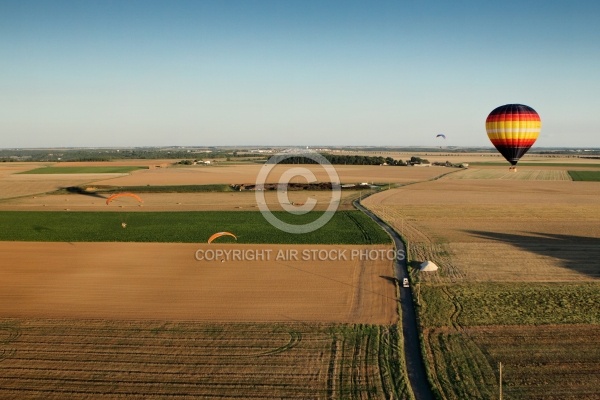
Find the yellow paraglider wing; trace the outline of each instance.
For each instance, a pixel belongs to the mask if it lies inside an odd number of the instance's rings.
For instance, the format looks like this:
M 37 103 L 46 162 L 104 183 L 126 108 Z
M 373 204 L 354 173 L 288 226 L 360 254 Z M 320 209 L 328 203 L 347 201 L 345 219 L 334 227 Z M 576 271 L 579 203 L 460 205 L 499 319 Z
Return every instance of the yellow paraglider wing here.
M 210 243 L 214 240 L 222 236 L 230 236 L 237 240 L 237 237 L 233 234 L 229 232 L 218 232 L 214 234 L 208 239 L 208 243 Z

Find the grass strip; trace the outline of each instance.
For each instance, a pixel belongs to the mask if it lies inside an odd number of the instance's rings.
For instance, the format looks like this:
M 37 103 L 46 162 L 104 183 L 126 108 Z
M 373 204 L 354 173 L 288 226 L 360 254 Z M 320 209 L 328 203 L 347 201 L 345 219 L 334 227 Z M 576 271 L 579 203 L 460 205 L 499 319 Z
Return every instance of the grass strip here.
M 599 182 L 600 180 L 600 171 L 567 171 L 568 173 L 571 177 L 573 181 L 588 181 Z

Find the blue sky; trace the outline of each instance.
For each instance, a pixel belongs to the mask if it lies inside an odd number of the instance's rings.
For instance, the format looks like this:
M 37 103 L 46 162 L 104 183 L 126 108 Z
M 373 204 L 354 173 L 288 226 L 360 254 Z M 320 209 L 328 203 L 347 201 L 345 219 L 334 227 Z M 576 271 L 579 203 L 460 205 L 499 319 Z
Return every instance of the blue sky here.
M 212 145 L 437 145 L 435 134 L 444 133 L 450 146 L 490 146 L 485 130 L 485 117 L 497 106 L 509 103 L 525 103 L 538 111 L 544 124 L 536 146 L 600 147 L 600 1 L 329 1 L 325 0 L 233 1 L 56 1 L 0 0 L 0 148 L 10 147 Z

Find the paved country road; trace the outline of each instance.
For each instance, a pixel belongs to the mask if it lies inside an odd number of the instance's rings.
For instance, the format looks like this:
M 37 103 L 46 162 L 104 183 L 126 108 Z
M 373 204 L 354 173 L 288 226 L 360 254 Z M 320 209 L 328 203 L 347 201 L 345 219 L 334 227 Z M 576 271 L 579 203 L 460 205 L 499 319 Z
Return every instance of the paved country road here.
M 421 354 L 421 349 L 419 339 L 419 333 L 415 310 L 412 295 L 412 289 L 402 287 L 401 283 L 403 278 L 408 278 L 408 270 L 406 257 L 397 257 L 394 263 L 395 277 L 400 285 L 400 295 L 401 313 L 404 342 L 404 350 L 406 366 L 410 385 L 417 400 L 433 400 L 434 397 L 428 382 L 425 368 Z M 392 237 L 397 251 L 401 254 L 406 254 L 406 250 L 403 242 L 398 234 L 387 224 L 377 216 L 362 206 L 357 199 L 353 203 L 356 208 L 366 214 L 385 230 Z

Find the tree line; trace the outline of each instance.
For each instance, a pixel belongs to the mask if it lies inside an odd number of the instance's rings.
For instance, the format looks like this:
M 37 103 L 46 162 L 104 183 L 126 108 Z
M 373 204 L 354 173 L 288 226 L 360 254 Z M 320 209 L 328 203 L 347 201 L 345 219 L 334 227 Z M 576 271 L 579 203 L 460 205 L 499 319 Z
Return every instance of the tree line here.
M 430 162 L 427 160 L 414 156 L 409 160 L 398 160 L 390 157 L 374 156 L 350 155 L 321 154 L 327 161 L 333 165 L 380 165 L 403 166 L 418 164 L 425 164 Z M 317 162 L 308 156 L 304 155 L 296 155 L 292 156 L 289 156 L 279 162 L 282 164 L 316 164 Z

